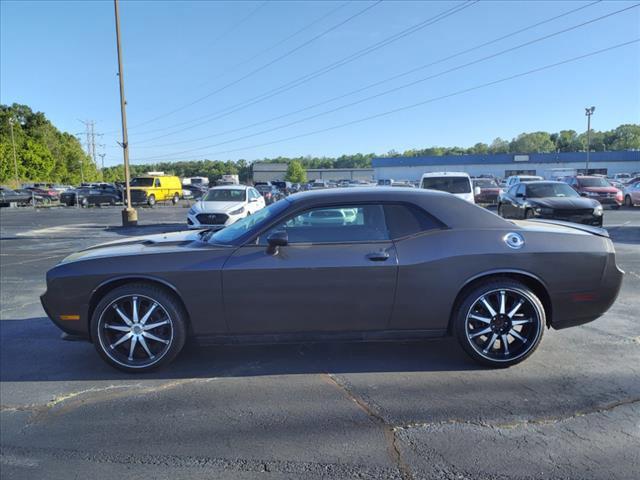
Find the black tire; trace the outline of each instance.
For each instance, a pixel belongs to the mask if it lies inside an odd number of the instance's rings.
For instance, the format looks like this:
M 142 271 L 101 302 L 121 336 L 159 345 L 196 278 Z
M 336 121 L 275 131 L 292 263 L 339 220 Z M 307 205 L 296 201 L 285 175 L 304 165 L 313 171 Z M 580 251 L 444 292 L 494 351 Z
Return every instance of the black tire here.
M 109 205 L 111 206 L 115 206 L 116 204 L 116 202 L 114 198 L 111 198 L 109 201 Z
M 504 213 L 502 208 L 502 204 L 500 203 L 498 203 L 497 208 L 497 214 L 502 217 L 504 217 Z
M 83 198 L 80 202 L 82 208 L 88 208 L 89 206 L 89 202 L 87 198 Z
M 148 196 L 147 202 L 150 207 L 154 207 L 156 203 L 156 200 L 155 195 L 152 194 Z
M 528 209 L 525 211 L 525 215 L 524 218 L 527 219 L 531 219 L 535 218 L 535 214 L 533 210 L 532 209 Z
M 185 344 L 187 332 L 187 316 L 181 304 L 173 293 L 161 287 L 143 283 L 132 283 L 116 288 L 103 297 L 95 308 L 91 321 L 91 336 L 96 349 L 105 362 L 117 369 L 130 373 L 148 372 L 168 364 L 175 359 Z M 133 313 L 134 297 L 138 306 L 138 322 L 132 322 L 129 326 L 116 312 L 113 306 L 118 306 L 131 322 L 136 319 Z M 145 315 L 150 309 L 152 313 L 145 320 Z M 122 340 L 127 335 L 128 339 Z M 121 346 L 115 344 L 119 342 Z
M 497 277 L 479 283 L 464 294 L 457 303 L 452 316 L 453 329 L 461 346 L 469 356 L 482 365 L 497 368 L 505 368 L 521 362 L 530 356 L 537 348 L 542 338 L 546 322 L 546 314 L 543 304 L 533 291 L 523 284 L 510 278 Z M 486 299 L 490 305 L 496 307 L 496 316 L 492 316 L 484 306 L 482 299 Z M 505 292 L 505 307 L 500 314 L 500 296 Z M 525 300 L 516 313 L 510 314 L 520 299 Z M 485 321 L 490 318 L 490 323 Z
M 172 201 L 173 205 L 176 205 L 179 201 L 180 198 L 178 194 L 177 193 L 173 195 Z
M 633 202 L 632 199 L 630 195 L 626 195 L 628 196 L 625 196 L 625 202 L 624 200 L 625 207 L 630 208 L 634 207 L 633 206 Z

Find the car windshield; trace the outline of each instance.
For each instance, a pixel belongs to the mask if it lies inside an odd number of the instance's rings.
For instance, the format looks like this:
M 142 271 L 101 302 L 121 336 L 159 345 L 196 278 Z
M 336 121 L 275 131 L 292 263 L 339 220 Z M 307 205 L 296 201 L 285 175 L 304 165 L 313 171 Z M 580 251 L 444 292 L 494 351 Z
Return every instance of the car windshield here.
M 528 197 L 532 198 L 555 197 L 579 197 L 578 193 L 568 185 L 563 183 L 543 183 L 539 184 L 528 184 L 526 191 Z
M 233 244 L 234 242 L 247 233 L 265 223 L 284 210 L 291 204 L 288 200 L 284 199 L 274 203 L 269 206 L 258 211 L 252 215 L 246 217 L 212 234 L 207 240 L 211 243 L 226 245 Z
M 460 177 L 448 176 L 446 177 L 424 177 L 422 183 L 422 188 L 443 191 L 455 194 L 471 193 L 471 187 L 468 177 Z
M 603 178 L 599 177 L 594 177 L 590 178 L 581 178 L 579 181 L 581 186 L 586 187 L 609 187 L 611 186 L 608 181 Z
M 497 188 L 498 186 L 496 182 L 494 180 L 490 179 L 475 179 L 477 180 L 473 180 L 474 186 L 477 186 L 483 188 Z
M 136 177 L 131 180 L 130 185 L 132 187 L 149 187 L 153 186 L 153 178 L 145 177 Z
M 240 189 L 210 189 L 206 195 L 203 200 L 209 202 L 209 201 L 232 202 L 240 202 L 245 201 L 246 197 L 246 190 Z

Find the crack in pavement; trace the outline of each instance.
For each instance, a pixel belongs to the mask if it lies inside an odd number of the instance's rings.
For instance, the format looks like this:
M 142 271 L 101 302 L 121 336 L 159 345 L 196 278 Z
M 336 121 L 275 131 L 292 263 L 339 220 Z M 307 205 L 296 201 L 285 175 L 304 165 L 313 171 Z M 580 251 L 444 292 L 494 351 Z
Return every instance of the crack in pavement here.
M 4 446 L 0 447 L 0 465 L 13 463 L 32 464 L 38 462 L 32 458 L 45 456 L 52 459 L 66 462 L 72 460 L 99 463 L 151 466 L 156 466 L 164 468 L 195 468 L 222 471 L 253 472 L 267 472 L 294 475 L 304 478 L 311 475 L 320 477 L 377 479 L 382 478 L 399 478 L 394 470 L 355 464 L 344 464 L 279 460 L 237 459 L 217 458 L 211 457 L 174 455 L 97 452 L 87 452 L 70 449 L 55 449 L 30 447 Z
M 12 405 L 0 405 L 0 412 L 19 412 L 26 411 L 34 413 L 27 424 L 35 423 L 44 419 L 52 414 L 58 415 L 88 404 L 111 400 L 131 395 L 141 395 L 160 392 L 185 385 L 196 383 L 208 383 L 216 378 L 197 378 L 195 379 L 183 379 L 152 386 L 145 386 L 139 383 L 134 384 L 110 385 L 104 387 L 92 388 L 73 392 L 69 392 L 56 396 L 47 402 L 42 404 Z
M 387 450 L 392 461 L 398 469 L 403 480 L 412 480 L 413 476 L 409 467 L 404 461 L 401 453 L 397 444 L 398 440 L 395 434 L 395 428 L 384 419 L 382 415 L 373 410 L 360 396 L 356 394 L 335 376 L 330 373 L 320 374 L 342 392 L 352 401 L 376 424 L 382 428 L 385 440 L 387 444 Z
M 543 425 L 550 425 L 565 422 L 577 418 L 589 415 L 608 412 L 622 406 L 631 405 L 640 402 L 640 397 L 634 397 L 610 403 L 603 406 L 578 411 L 567 415 L 555 417 L 544 417 L 519 421 L 502 423 L 494 423 L 479 421 L 453 419 L 437 422 L 431 422 L 411 423 L 393 427 L 395 431 L 406 430 L 417 428 L 426 428 L 439 426 L 456 425 L 469 425 L 495 429 L 513 429 L 521 427 Z

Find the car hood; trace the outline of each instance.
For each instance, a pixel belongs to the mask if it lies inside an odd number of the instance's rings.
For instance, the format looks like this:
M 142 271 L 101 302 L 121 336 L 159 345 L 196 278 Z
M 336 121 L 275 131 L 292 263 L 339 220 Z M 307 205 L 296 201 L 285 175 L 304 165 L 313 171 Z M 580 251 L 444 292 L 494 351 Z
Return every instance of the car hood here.
M 172 251 L 182 251 L 186 248 L 192 248 L 196 245 L 200 245 L 199 238 L 199 232 L 191 230 L 189 231 L 184 231 L 128 238 L 123 240 L 119 240 L 96 245 L 74 253 L 63 259 L 61 263 L 68 263 L 96 258 L 135 255 L 154 253 L 169 253 Z
M 216 201 L 199 201 L 194 205 L 194 209 L 199 213 L 224 213 L 235 210 L 239 208 L 244 206 L 244 201 L 236 202 L 228 201 L 230 202 Z
M 582 187 L 582 190 L 586 192 L 605 193 L 617 193 L 618 189 L 612 186 L 608 187 Z
M 583 209 L 594 208 L 600 204 L 596 201 L 591 199 L 578 197 L 547 197 L 543 198 L 530 198 L 529 202 L 534 205 L 546 208 L 561 209 Z

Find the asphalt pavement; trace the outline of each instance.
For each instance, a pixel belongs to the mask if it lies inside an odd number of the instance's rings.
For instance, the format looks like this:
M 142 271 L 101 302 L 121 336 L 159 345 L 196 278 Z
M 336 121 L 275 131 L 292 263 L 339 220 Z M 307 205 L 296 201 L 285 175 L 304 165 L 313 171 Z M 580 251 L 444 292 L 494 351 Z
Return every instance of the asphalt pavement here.
M 0 477 L 16 479 L 124 478 L 341 479 L 347 478 L 458 479 L 635 479 L 640 469 L 640 208 L 605 212 L 605 224 L 614 240 L 618 263 L 626 273 L 619 299 L 607 314 L 591 324 L 560 331 L 547 331 L 537 352 L 522 364 L 505 370 L 488 370 L 470 361 L 453 339 L 400 343 L 313 344 L 204 347 L 188 346 L 173 365 L 148 375 L 127 375 L 104 365 L 90 343 L 62 341 L 58 330 L 46 319 L 38 298 L 45 288 L 44 273 L 67 254 L 90 245 L 132 235 L 173 231 L 184 228 L 187 210 L 183 207 L 142 208 L 139 228 L 119 228 L 121 207 L 109 208 L 0 209 Z

